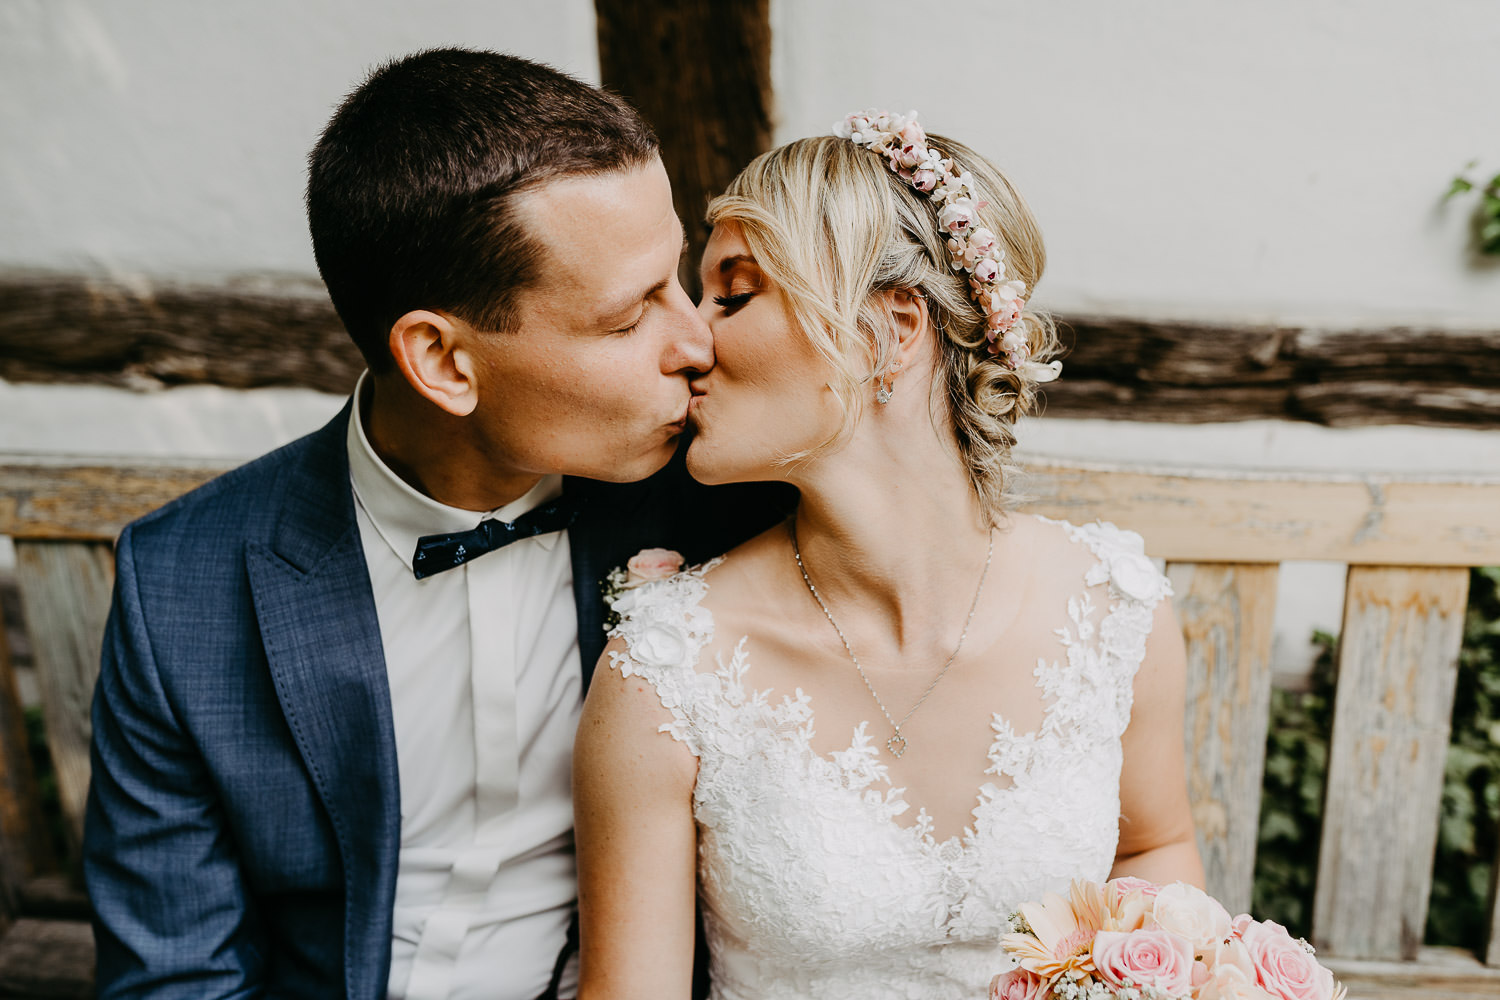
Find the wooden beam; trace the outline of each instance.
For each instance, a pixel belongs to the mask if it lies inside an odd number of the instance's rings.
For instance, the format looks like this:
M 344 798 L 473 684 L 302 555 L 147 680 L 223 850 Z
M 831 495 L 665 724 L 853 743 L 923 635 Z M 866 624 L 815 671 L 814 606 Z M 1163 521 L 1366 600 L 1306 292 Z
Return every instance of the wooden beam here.
M 1271 687 L 1270 657 L 1278 576 L 1276 564 L 1177 564 L 1168 567 L 1187 650 L 1188 678 L 1185 736 L 1190 798 L 1207 879 L 1205 888 L 1233 913 L 1250 912 Z
M 657 129 L 677 211 L 685 226 L 688 248 L 680 269 L 683 284 L 695 298 L 699 290 L 697 266 L 709 233 L 703 217 L 709 200 L 720 193 L 749 161 L 771 146 L 771 106 L 769 0 L 595 0 L 601 83 L 630 100 Z
M 1331 425 L 1407 423 L 1481 427 L 1500 425 L 1500 329 L 1469 330 L 1399 327 L 1350 330 L 1300 326 L 1213 323 L 1081 316 L 1062 316 L 1064 342 L 1071 344 L 1062 379 L 1047 389 L 1048 412 L 1070 416 L 1092 416 L 1193 423 L 1261 418 L 1304 420 Z
M 114 571 L 112 553 L 107 542 L 47 541 L 21 539 L 16 542 L 17 577 L 27 629 L 33 644 L 48 741 L 71 848 L 76 853 L 81 843 L 85 805 L 90 773 L 90 704 L 99 669 L 103 632 L 112 594 Z
M 0 379 L 29 382 L 98 382 L 142 388 L 209 383 L 234 388 L 297 386 L 341 393 L 351 390 L 363 364 L 318 281 L 290 277 L 244 279 L 210 287 L 143 281 L 127 284 L 85 276 L 58 274 L 23 274 L 0 277 Z
M 1313 915 L 1313 939 L 1319 950 L 1344 958 L 1392 960 L 1415 958 L 1423 942 L 1469 575 L 1467 569 L 1418 569 L 1355 566 L 1348 573 Z
M 1047 411 L 1053 415 L 1179 422 L 1260 419 L 1304 420 L 1331 425 L 1418 424 L 1480 428 L 1500 427 L 1500 332 L 1399 327 L 1335 332 L 1317 328 L 1074 315 L 1061 317 L 1069 350 L 1062 379 L 1047 388 Z M 143 280 L 129 284 L 83 275 L 23 272 L 0 275 L 0 379 L 21 382 L 93 382 L 141 388 L 206 383 L 230 387 L 297 386 L 341 393 L 350 390 L 362 364 L 318 282 L 298 277 L 247 277 L 216 285 L 184 285 Z M 760 19 L 767 0 L 646 4 L 636 0 L 598 0 L 601 52 L 606 81 L 636 100 L 662 133 L 664 156 L 691 245 L 682 270 L 685 286 L 696 289 L 696 263 L 706 236 L 701 221 L 705 204 L 769 141 L 769 97 L 748 80 L 769 79 Z

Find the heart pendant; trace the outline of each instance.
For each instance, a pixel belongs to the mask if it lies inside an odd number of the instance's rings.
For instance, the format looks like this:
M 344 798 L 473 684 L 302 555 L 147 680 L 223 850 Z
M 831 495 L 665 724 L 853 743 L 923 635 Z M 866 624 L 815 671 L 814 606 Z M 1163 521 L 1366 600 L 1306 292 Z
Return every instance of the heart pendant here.
M 898 759 L 902 757 L 907 747 L 907 740 L 902 736 L 898 732 L 888 739 L 886 745 L 888 750 L 894 757 Z

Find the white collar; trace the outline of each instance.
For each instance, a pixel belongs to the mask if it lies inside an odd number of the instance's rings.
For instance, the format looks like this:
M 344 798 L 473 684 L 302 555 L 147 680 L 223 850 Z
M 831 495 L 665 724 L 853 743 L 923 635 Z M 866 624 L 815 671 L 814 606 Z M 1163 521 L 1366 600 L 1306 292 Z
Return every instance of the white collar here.
M 403 562 L 411 562 L 420 536 L 471 530 L 487 517 L 509 521 L 562 494 L 562 475 L 554 474 L 545 476 L 523 496 L 497 509 L 482 512 L 462 509 L 441 503 L 416 490 L 390 469 L 372 447 L 363 427 L 360 406 L 370 374 L 365 371 L 356 383 L 346 439 L 352 488 L 357 501 L 381 536 Z M 549 551 L 556 545 L 561 532 L 534 536 L 536 542 Z

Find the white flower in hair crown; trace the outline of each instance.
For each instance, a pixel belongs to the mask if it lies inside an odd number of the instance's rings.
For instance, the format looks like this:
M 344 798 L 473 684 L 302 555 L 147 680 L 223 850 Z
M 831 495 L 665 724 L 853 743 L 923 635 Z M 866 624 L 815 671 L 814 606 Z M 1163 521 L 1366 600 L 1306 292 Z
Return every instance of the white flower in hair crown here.
M 1030 347 L 1024 332 L 1015 328 L 1024 308 L 1026 287 L 1024 281 L 1006 276 L 1005 251 L 995 233 L 977 224 L 978 214 L 987 202 L 977 200 L 972 176 L 968 171 L 956 172 L 954 162 L 929 146 L 915 110 L 904 116 L 874 109 L 852 114 L 834 125 L 833 133 L 883 157 L 891 170 L 917 191 L 929 194 L 938 211 L 939 227 L 946 237 L 952 270 L 968 272 L 970 295 L 986 318 L 986 351 L 1008 367 L 1035 382 L 1050 382 L 1061 372 L 1061 362 L 1041 363 L 1030 361 Z

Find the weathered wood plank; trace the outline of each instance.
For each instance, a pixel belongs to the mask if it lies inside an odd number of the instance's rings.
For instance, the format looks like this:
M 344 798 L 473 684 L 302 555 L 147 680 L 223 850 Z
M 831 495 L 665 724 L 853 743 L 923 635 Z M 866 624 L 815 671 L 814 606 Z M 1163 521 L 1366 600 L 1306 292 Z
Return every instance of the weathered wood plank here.
M 1304 420 L 1333 425 L 1409 423 L 1475 427 L 1500 427 L 1500 330 L 1401 328 L 1347 330 L 1078 315 L 1062 317 L 1069 352 L 1063 379 L 1047 388 L 1049 414 L 1114 418 L 1127 409 L 1132 419 L 1173 422 L 1260 419 Z M 305 276 L 247 277 L 212 286 L 140 281 L 129 284 L 89 275 L 15 272 L 0 276 L 0 377 L 10 381 L 97 382 L 138 387 L 199 383 L 243 387 L 289 384 L 346 393 L 362 365 L 319 283 Z M 695 0 L 645 5 L 636 0 L 596 0 L 604 81 L 634 99 L 658 127 L 677 205 L 694 249 L 684 260 L 685 284 L 694 286 L 703 208 L 745 162 L 769 144 L 769 48 L 763 0 L 716 4 Z
M 1430 890 L 1441 793 L 1468 585 L 1467 570 L 1376 567 L 1350 567 L 1347 584 L 1313 920 L 1315 945 L 1331 956 L 1366 959 L 1413 959 L 1422 942 Z
M 4 938 L 0 938 L 0 998 L 15 997 L 30 1000 L 86 1000 L 94 995 L 95 952 L 91 929 L 87 922 L 37 919 L 25 919 L 18 922 Z
M 660 138 L 662 158 L 671 181 L 675 205 L 684 225 L 689 248 L 678 269 L 684 286 L 696 297 L 699 287 L 698 264 L 709 233 L 703 217 L 709 200 L 723 191 L 738 172 L 757 155 L 771 147 L 770 0 L 595 0 L 601 83 L 630 100 L 654 126 Z
M 187 466 L 164 463 L 59 462 L 0 456 L 0 534 L 19 538 L 88 539 L 113 539 L 128 522 L 170 501 L 225 470 L 227 466 Z
M 0 934 L 6 925 L 20 911 L 20 887 L 42 872 L 50 870 L 56 865 L 40 806 L 37 782 L 29 752 L 24 716 L 10 659 L 4 621 L 0 619 Z
M 1483 967 L 1468 953 L 1448 948 L 1421 948 L 1415 962 L 1365 961 L 1319 957 L 1349 990 L 1349 1000 L 1491 1000 L 1500 995 L 1500 970 Z
M 1476 477 L 1469 481 L 1425 481 L 1378 477 L 1348 477 L 1116 467 L 1102 464 L 1054 463 L 1033 459 L 1021 489 L 1036 498 L 1029 510 L 1077 522 L 1101 518 L 1125 524 L 1144 535 L 1148 552 L 1157 557 L 1180 562 L 1277 562 L 1287 560 L 1321 560 L 1361 565 L 1474 566 L 1500 563 L 1500 476 Z
M 1056 463 L 1035 459 L 1022 486 L 1036 498 L 1028 510 L 1076 521 L 1111 519 L 1142 532 L 1152 555 L 1179 562 L 1275 562 L 1293 559 L 1313 559 L 1361 564 L 1466 566 L 1500 564 L 1500 477 L 1427 481 L 1372 477 L 1341 479 L 1325 476 L 1116 467 L 1102 464 Z M 33 538 L 112 538 L 129 522 L 221 472 L 225 468 L 136 461 L 37 460 L 26 456 L 0 456 L 0 534 Z
M 1270 656 L 1278 575 L 1276 564 L 1178 564 L 1168 566 L 1188 656 L 1186 739 L 1189 792 L 1207 878 L 1206 889 L 1234 913 L 1250 912 L 1271 686 Z
M 1073 347 L 1065 359 L 1064 378 L 1048 388 L 1048 413 L 1114 418 L 1127 407 L 1132 419 L 1189 422 L 1270 418 L 1304 420 L 1327 424 L 1418 423 L 1463 426 L 1493 426 L 1500 418 L 1500 330 L 1385 329 L 1327 329 L 1311 326 L 1228 324 L 1081 315 L 1063 317 L 1063 338 Z
M 143 280 L 127 284 L 86 275 L 22 273 L 0 277 L 0 377 L 10 381 L 103 382 L 141 388 L 168 385 L 209 383 L 238 388 L 293 384 L 337 393 L 350 391 L 363 365 L 319 281 L 310 277 L 249 277 L 218 285 L 184 285 Z
M 103 632 L 111 597 L 114 573 L 111 549 L 107 543 L 21 540 L 16 542 L 18 582 L 27 629 L 33 641 L 48 741 L 72 848 L 76 851 L 81 841 L 83 817 L 90 772 L 90 703 L 99 668 Z

